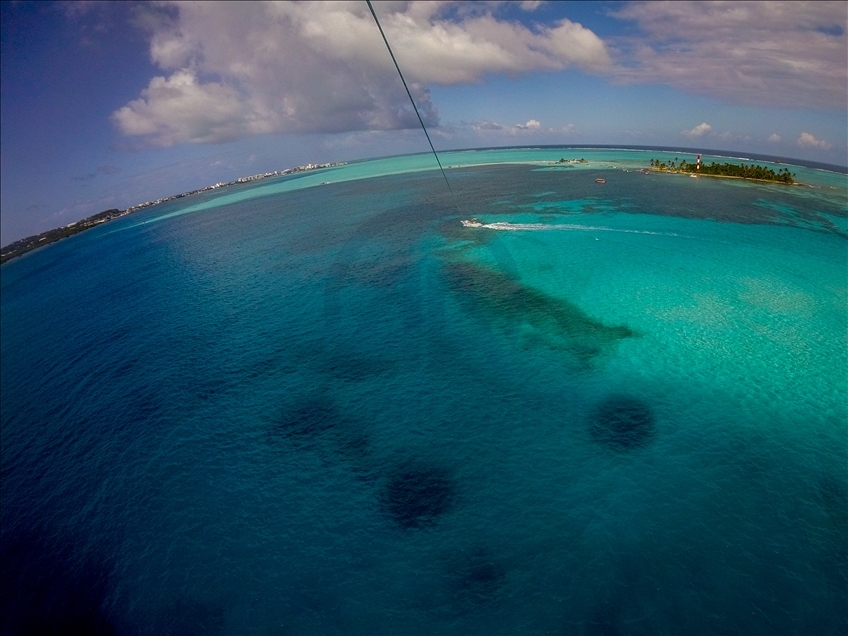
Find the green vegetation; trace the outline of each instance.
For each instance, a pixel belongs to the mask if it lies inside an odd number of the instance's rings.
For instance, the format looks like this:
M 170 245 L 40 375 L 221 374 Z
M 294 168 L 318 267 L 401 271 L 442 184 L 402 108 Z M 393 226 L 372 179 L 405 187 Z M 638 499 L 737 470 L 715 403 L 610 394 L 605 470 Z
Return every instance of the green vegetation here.
M 66 226 L 58 228 L 19 240 L 3 248 L 0 254 L 0 265 L 10 259 L 23 254 L 34 249 L 54 242 L 81 232 L 101 223 L 105 222 L 124 215 L 128 212 L 116 209 L 110 209 L 86 218 Z
M 652 159 L 650 165 L 655 170 L 666 172 L 702 174 L 712 176 L 732 177 L 790 184 L 796 183 L 788 168 L 784 168 L 777 172 L 769 168 L 757 165 L 739 165 L 727 163 L 719 164 L 713 162 L 709 164 L 702 164 L 699 171 L 696 163 L 692 163 L 681 160 L 679 164 L 676 159 L 667 164 L 658 160 Z

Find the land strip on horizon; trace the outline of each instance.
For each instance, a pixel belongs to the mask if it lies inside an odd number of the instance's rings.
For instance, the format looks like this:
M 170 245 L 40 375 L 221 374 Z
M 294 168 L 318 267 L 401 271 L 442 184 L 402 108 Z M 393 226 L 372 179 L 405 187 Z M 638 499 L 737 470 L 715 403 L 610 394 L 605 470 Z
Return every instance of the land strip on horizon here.
M 101 224 L 158 204 L 185 197 L 209 191 L 277 176 L 282 176 L 310 170 L 334 167 L 347 164 L 346 162 L 319 164 L 308 164 L 287 169 L 244 177 L 228 182 L 220 182 L 210 186 L 181 193 L 136 205 L 123 210 L 115 208 L 104 211 L 72 223 L 15 241 L 4 247 L 0 251 L 0 264 L 37 248 L 45 246 Z

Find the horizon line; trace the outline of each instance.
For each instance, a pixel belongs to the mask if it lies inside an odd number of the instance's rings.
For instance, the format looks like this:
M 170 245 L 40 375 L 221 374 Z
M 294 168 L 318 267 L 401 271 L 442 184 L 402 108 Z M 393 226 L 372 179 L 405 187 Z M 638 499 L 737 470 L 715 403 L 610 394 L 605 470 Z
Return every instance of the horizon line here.
M 707 155 L 716 157 L 746 161 L 758 160 L 848 175 L 848 167 L 792 157 L 719 149 L 672 146 L 602 144 L 526 144 L 522 145 L 470 147 L 439 150 L 440 153 L 498 150 L 551 149 L 555 148 L 597 150 L 597 149 L 672 152 Z M 133 208 L 145 209 L 183 195 L 197 194 L 219 185 L 221 190 L 233 185 L 245 185 L 237 180 L 259 175 L 245 175 L 225 183 L 212 184 L 191 190 L 173 194 L 123 208 L 114 208 L 89 215 L 65 225 L 61 225 L 32 235 L 15 239 L 0 249 L 4 250 L 18 242 L 36 238 L 44 234 L 68 227 L 92 217 L 114 209 L 126 214 L 128 210 L 138 211 Z M 346 160 L 341 162 L 329 162 L 333 164 L 354 164 L 400 157 L 408 157 L 434 154 L 428 151 L 422 151 Z M 280 172 L 304 166 L 296 166 L 275 171 Z M 320 163 L 314 164 L 312 162 L 303 165 L 327 165 Z

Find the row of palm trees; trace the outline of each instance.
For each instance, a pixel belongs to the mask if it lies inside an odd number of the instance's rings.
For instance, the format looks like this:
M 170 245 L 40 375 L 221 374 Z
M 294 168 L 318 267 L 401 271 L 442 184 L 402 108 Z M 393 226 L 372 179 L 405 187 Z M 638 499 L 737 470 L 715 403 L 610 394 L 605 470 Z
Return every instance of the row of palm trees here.
M 772 181 L 790 184 L 794 183 L 793 175 L 787 167 L 776 172 L 769 168 L 757 165 L 733 164 L 728 163 L 718 164 L 714 162 L 707 164 L 701 164 L 699 170 L 696 163 L 692 163 L 682 160 L 678 163 L 678 159 L 676 158 L 667 164 L 651 158 L 650 164 L 652 168 L 662 171 L 670 171 L 690 173 L 698 173 L 710 175 L 738 177 L 742 178 Z

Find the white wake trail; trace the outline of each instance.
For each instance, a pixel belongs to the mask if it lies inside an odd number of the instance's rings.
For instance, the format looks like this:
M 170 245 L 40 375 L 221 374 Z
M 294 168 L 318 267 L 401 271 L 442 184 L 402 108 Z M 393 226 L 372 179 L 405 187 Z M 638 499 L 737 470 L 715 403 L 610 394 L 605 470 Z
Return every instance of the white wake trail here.
M 662 236 L 678 237 L 682 235 L 670 232 L 660 232 L 645 230 L 634 230 L 615 228 L 600 226 L 591 226 L 571 224 L 552 224 L 530 223 L 524 224 L 520 223 L 496 222 L 497 223 L 482 224 L 470 226 L 503 231 L 601 231 L 623 233 L 629 233 Z

